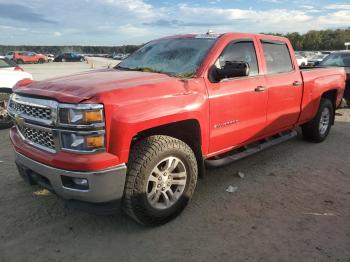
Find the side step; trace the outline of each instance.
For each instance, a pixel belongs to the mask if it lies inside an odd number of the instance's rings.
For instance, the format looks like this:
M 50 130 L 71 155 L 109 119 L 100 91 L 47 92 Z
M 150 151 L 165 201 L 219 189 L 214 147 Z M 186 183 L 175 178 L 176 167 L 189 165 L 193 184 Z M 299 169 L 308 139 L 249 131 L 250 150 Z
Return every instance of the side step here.
M 291 130 L 289 131 L 283 132 L 255 143 L 239 148 L 224 154 L 220 156 L 218 156 L 205 160 L 206 167 L 217 167 L 229 164 L 233 162 L 251 155 L 261 151 L 265 149 L 275 145 L 291 139 L 298 135 L 296 130 Z

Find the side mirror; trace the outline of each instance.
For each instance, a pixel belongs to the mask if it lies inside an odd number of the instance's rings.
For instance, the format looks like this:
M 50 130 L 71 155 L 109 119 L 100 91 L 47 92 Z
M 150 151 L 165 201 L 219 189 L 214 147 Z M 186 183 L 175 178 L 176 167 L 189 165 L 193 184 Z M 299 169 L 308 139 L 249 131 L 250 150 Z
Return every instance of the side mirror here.
M 223 67 L 221 68 L 217 68 L 214 64 L 212 68 L 211 68 L 209 77 L 212 82 L 218 82 L 223 79 L 248 76 L 249 74 L 249 65 L 247 62 L 237 61 L 226 61 Z

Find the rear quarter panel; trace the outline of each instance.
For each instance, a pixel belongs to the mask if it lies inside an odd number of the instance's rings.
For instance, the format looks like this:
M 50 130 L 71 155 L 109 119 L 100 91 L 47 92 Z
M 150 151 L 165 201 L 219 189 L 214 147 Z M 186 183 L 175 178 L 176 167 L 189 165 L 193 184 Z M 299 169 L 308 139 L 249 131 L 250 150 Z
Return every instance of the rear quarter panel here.
M 345 71 L 341 68 L 318 68 L 316 69 L 301 70 L 301 74 L 303 78 L 304 84 L 304 90 L 302 102 L 301 107 L 301 113 L 299 121 L 300 123 L 304 123 L 312 119 L 316 114 L 319 107 L 320 100 L 323 94 L 328 91 L 332 90 L 336 90 L 337 92 L 336 106 L 340 105 L 343 95 L 345 87 L 345 77 L 346 79 Z

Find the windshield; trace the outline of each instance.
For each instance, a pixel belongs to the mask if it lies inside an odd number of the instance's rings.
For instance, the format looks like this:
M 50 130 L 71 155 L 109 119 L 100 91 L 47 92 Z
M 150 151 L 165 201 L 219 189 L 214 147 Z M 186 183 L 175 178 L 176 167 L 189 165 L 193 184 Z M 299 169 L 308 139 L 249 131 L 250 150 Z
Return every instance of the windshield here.
M 214 38 L 178 38 L 174 39 L 166 39 L 154 41 L 147 44 L 138 50 L 118 65 L 116 69 L 135 70 L 149 72 L 155 72 L 164 73 L 175 76 L 184 77 L 193 77 L 201 63 L 216 39 Z
M 331 54 L 324 59 L 320 64 L 320 65 L 325 66 L 331 66 L 346 67 L 350 67 L 350 52 L 348 53 L 343 53 Z

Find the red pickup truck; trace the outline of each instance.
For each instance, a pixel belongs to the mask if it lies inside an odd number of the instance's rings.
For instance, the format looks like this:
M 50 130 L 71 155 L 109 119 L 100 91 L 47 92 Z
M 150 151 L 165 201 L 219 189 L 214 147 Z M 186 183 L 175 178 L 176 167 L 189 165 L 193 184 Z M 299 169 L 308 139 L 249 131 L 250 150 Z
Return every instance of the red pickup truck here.
M 295 136 L 295 128 L 301 125 L 304 138 L 314 142 L 321 142 L 326 138 L 334 122 L 335 111 L 342 99 L 345 85 L 345 71 L 339 68 L 299 70 L 290 41 L 281 37 L 240 33 L 181 35 L 164 38 L 149 42 L 114 68 L 94 71 L 38 82 L 18 84 L 9 102 L 8 110 L 15 123 L 10 132 L 19 172 L 30 184 L 40 184 L 70 202 L 110 209 L 120 201 L 124 211 L 139 223 L 150 225 L 158 225 L 169 221 L 181 212 L 193 195 L 198 177 L 205 172 L 205 165 L 216 166 L 228 163 Z
M 12 60 L 16 62 L 17 64 L 32 63 L 38 63 L 42 64 L 43 63 L 48 62 L 48 58 L 45 56 L 41 54 L 38 54 L 34 52 L 30 52 L 24 51 L 23 52 L 19 51 L 10 52 L 12 53 Z

